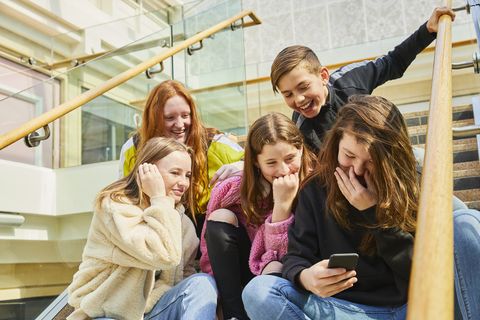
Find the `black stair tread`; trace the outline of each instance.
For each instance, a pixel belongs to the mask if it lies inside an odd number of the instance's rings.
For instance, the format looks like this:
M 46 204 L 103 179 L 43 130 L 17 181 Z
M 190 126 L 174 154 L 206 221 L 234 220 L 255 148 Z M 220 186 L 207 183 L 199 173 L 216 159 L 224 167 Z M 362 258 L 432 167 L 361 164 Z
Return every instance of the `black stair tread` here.
M 480 176 L 471 176 L 469 177 L 464 177 L 454 178 L 454 183 L 453 181 L 455 191 L 459 190 L 480 189 Z

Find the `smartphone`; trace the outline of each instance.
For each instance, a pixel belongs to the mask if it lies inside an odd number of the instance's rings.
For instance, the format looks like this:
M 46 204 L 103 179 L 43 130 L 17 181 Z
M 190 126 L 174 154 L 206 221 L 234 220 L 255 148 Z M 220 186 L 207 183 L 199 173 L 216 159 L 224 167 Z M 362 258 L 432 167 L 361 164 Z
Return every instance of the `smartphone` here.
M 344 268 L 347 270 L 353 270 L 356 268 L 358 261 L 359 256 L 355 253 L 342 253 L 340 254 L 332 254 L 329 259 L 328 268 Z

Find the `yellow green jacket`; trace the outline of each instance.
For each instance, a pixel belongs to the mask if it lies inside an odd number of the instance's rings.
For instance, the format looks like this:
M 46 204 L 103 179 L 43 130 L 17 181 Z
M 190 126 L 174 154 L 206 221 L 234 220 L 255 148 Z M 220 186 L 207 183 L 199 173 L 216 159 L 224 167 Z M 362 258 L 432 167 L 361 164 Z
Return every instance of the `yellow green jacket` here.
M 208 176 L 208 180 L 210 181 L 214 174 L 222 165 L 240 161 L 244 155 L 244 151 L 242 147 L 235 142 L 228 138 L 228 136 L 224 134 L 216 134 L 213 138 L 209 146 L 207 154 Z M 119 170 L 119 176 L 122 177 L 128 175 L 133 168 L 135 162 L 136 150 L 136 144 L 135 137 L 131 137 L 122 147 L 120 155 Z M 205 207 L 209 199 L 211 190 L 210 188 L 205 191 L 200 204 L 201 207 Z

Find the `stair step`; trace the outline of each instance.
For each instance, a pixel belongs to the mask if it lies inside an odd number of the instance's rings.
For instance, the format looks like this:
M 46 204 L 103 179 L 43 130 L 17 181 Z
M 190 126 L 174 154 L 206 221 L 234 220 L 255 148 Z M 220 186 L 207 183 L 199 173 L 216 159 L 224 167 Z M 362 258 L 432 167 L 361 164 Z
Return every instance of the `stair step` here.
M 480 201 L 480 189 L 471 189 L 469 190 L 464 190 L 454 191 L 454 195 L 458 197 L 460 199 L 465 202 Z
M 427 124 L 421 124 L 423 125 L 409 126 L 408 128 L 408 132 L 409 136 L 420 135 L 425 134 L 427 130 Z M 461 127 L 474 124 L 474 122 L 473 118 L 468 118 L 470 119 L 465 119 L 453 122 L 453 126 L 456 127 Z
M 479 159 L 479 157 L 478 150 L 468 150 L 470 151 L 465 151 L 455 152 L 453 155 L 453 162 L 455 163 L 473 161 L 478 161 Z
M 453 183 L 455 191 L 459 190 L 480 189 L 480 176 L 468 176 L 470 177 L 465 177 L 455 178 Z
M 467 170 L 476 170 L 480 169 L 480 161 L 469 161 L 471 162 L 466 162 L 458 163 L 454 164 L 453 169 L 454 171 Z
M 455 170 L 453 172 L 453 177 L 455 178 L 459 178 L 470 177 L 475 176 L 480 177 L 480 168 L 476 168 L 478 169 L 473 169 Z
M 477 140 L 474 136 L 473 138 L 468 138 L 458 139 L 453 141 L 453 152 L 468 151 L 473 150 L 477 150 L 478 147 Z M 419 147 L 424 149 L 425 148 L 425 144 L 414 144 L 414 146 Z
M 473 116 L 472 107 L 471 103 L 470 105 L 465 105 L 453 107 L 452 114 L 453 119 L 458 118 L 467 117 L 472 118 Z M 429 110 L 424 110 L 426 111 L 422 111 L 407 113 L 403 114 L 405 120 L 409 120 L 411 119 L 428 117 Z M 472 115 L 468 116 L 469 111 Z M 424 120 L 425 122 L 422 124 L 426 124 L 426 121 Z M 466 113 L 463 116 L 462 113 Z
M 468 201 L 464 203 L 468 206 L 468 208 L 472 209 L 476 209 L 476 210 L 480 211 L 480 200 L 475 200 L 477 201 Z

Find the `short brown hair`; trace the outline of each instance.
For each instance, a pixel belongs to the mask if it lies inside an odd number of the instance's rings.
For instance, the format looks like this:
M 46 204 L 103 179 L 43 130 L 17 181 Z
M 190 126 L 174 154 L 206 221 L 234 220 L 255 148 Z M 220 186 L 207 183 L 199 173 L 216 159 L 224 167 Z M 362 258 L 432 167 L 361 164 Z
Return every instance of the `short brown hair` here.
M 283 76 L 302 63 L 306 70 L 314 74 L 318 74 L 322 66 L 316 54 L 308 47 L 298 45 L 294 45 L 285 48 L 277 55 L 272 64 L 270 74 L 273 91 L 278 93 L 277 86 L 278 88 L 278 83 Z

